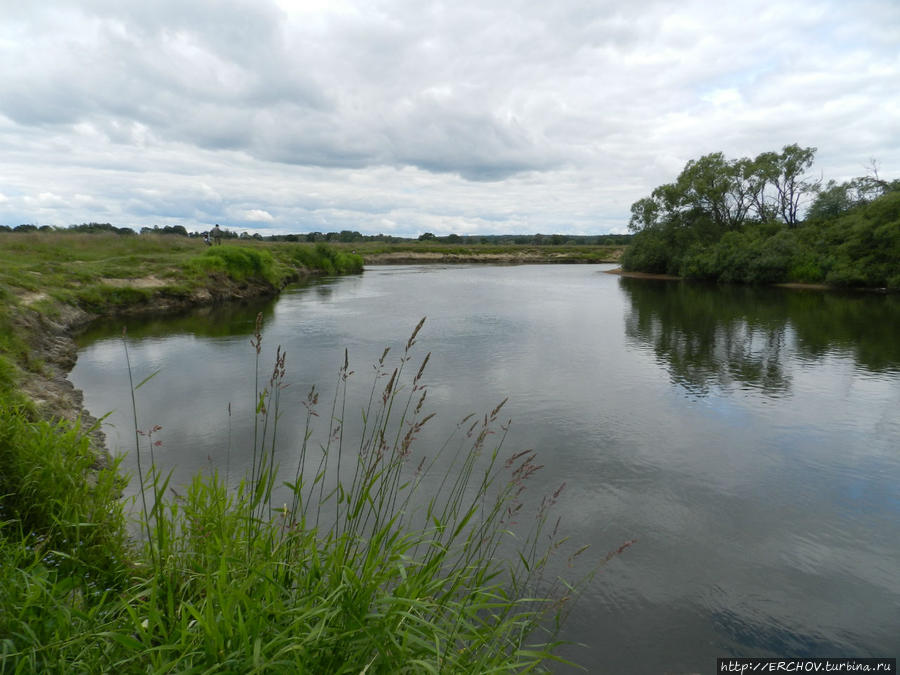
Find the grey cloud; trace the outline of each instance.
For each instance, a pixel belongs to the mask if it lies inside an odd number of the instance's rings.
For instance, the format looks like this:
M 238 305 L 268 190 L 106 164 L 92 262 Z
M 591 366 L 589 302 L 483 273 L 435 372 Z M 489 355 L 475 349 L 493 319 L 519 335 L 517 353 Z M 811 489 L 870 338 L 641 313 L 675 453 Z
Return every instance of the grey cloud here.
M 75 202 L 74 194 L 93 194 L 116 216 L 136 222 L 172 218 L 189 224 L 234 213 L 269 210 L 272 231 L 295 227 L 296 222 L 414 232 L 420 227 L 595 231 L 624 228 L 630 203 L 673 176 L 689 158 L 720 149 L 730 156 L 751 155 L 792 142 L 820 146 L 820 168 L 827 177 L 878 156 L 887 175 L 898 170 L 897 79 L 900 75 L 895 46 L 900 12 L 890 0 L 871 1 L 863 12 L 835 1 L 769 3 L 748 0 L 723 7 L 700 0 L 678 4 L 516 0 L 500 5 L 464 0 L 449 4 L 408 0 L 334 3 L 298 15 L 263 0 L 196 1 L 49 0 L 1 9 L 0 39 L 0 173 L 5 176 L 3 213 L 27 213 L 23 197 L 54 193 L 72 201 L 69 208 L 44 209 L 65 224 L 90 215 L 88 203 Z M 223 197 L 220 203 L 198 187 L 211 184 Z
M 176 127 L 171 121 L 194 114 L 195 102 L 218 107 L 219 112 L 234 116 L 233 108 L 254 108 L 283 100 L 318 108 L 329 106 L 319 87 L 289 63 L 274 16 L 267 16 L 262 5 L 243 3 L 69 3 L 77 8 L 60 15 L 47 8 L 23 24 L 34 29 L 35 44 L 22 46 L 11 54 L 11 68 L 4 77 L 7 94 L 0 103 L 5 114 L 23 124 L 65 123 L 96 116 L 122 117 L 154 126 L 161 133 Z
M 324 55 L 304 50 L 303 35 L 290 47 L 284 44 L 274 12 L 252 12 L 246 3 L 232 3 L 213 12 L 205 3 L 164 5 L 96 2 L 78 5 L 85 13 L 74 13 L 72 30 L 95 31 L 96 45 L 67 45 L 65 58 L 37 57 L 26 51 L 18 52 L 18 77 L 7 78 L 6 87 L 11 94 L 0 105 L 7 116 L 23 125 L 72 124 L 86 120 L 111 131 L 110 140 L 128 141 L 120 132 L 131 121 L 145 125 L 152 134 L 208 148 L 242 149 L 263 159 L 318 166 L 415 165 L 434 171 L 457 172 L 474 179 L 496 179 L 520 171 L 544 169 L 556 163 L 519 130 L 498 120 L 488 105 L 495 98 L 484 84 L 477 88 L 476 98 L 456 102 L 456 110 L 430 103 L 414 87 L 429 85 L 432 73 L 418 69 L 421 37 L 395 20 L 376 21 L 374 27 L 353 21 L 338 27 Z M 314 75 L 318 60 L 340 78 L 327 90 L 299 72 L 301 66 Z M 411 94 L 418 100 L 412 111 L 398 111 L 395 101 Z M 342 74 L 340 60 L 348 57 L 356 71 Z M 447 43 L 436 58 L 447 58 L 455 47 Z M 379 92 L 365 80 L 366 73 L 377 79 Z M 446 74 L 459 87 L 459 73 Z M 53 35 L 44 35 L 48 47 Z

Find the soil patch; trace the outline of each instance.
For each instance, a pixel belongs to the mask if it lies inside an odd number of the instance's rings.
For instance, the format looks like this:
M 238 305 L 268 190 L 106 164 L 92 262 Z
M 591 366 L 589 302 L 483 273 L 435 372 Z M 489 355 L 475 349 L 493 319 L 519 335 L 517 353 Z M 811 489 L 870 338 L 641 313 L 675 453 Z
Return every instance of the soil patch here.
M 19 298 L 22 303 L 26 305 L 31 305 L 44 299 L 48 298 L 48 294 L 41 292 L 27 292 L 20 295 Z
M 99 281 L 106 285 L 116 287 L 126 287 L 146 289 L 149 288 L 160 288 L 168 285 L 168 282 L 152 275 L 147 277 L 137 278 L 103 278 Z

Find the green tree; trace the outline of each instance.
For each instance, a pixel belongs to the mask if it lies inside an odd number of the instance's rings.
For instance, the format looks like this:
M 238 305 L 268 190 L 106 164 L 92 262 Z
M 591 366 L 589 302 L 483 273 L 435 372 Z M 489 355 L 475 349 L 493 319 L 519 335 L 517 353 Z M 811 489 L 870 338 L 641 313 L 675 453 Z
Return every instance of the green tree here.
M 799 224 L 801 207 L 810 196 L 816 193 L 820 183 L 805 174 L 813 164 L 816 148 L 812 147 L 802 148 L 796 144 L 783 146 L 782 153 L 766 152 L 761 154 L 752 162 L 753 186 L 759 190 L 754 199 L 759 220 L 768 220 L 778 217 L 790 227 L 795 227 Z M 771 186 L 774 193 L 767 197 L 765 191 L 766 186 Z
M 792 240 L 776 237 L 782 227 L 793 229 L 799 225 L 802 206 L 818 187 L 818 182 L 807 177 L 816 148 L 802 148 L 795 144 L 786 146 L 780 152 L 765 152 L 752 159 L 729 160 L 719 151 L 688 162 L 674 182 L 657 186 L 650 195 L 632 203 L 629 229 L 636 234 L 622 261 L 626 269 L 677 274 L 684 276 L 762 283 L 785 279 L 791 269 L 805 269 L 807 277 L 824 274 L 819 266 L 809 263 L 807 250 Z
M 357 231 L 342 230 L 338 236 L 338 241 L 345 243 L 350 243 L 356 241 L 362 240 L 363 236 Z
M 746 179 L 746 160 L 726 160 L 722 152 L 705 155 L 697 160 L 690 160 L 674 184 L 675 192 L 671 197 L 681 211 L 686 210 L 706 214 L 721 230 L 730 230 L 737 229 L 743 225 L 751 205 L 748 185 Z
M 722 152 L 706 155 L 696 160 L 690 160 L 673 183 L 662 185 L 653 190 L 650 196 L 637 201 L 631 207 L 630 230 L 634 232 L 658 226 L 689 225 L 703 219 L 710 222 L 720 231 L 739 229 L 745 222 L 754 203 L 752 193 L 760 181 L 752 172 L 754 167 L 750 160 L 726 160 Z

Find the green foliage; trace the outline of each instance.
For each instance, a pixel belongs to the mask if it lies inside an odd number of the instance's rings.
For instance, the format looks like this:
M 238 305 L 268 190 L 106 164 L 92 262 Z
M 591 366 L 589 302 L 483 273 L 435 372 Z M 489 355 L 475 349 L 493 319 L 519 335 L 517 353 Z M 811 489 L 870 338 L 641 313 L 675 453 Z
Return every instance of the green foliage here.
M 830 256 L 826 281 L 836 286 L 856 286 L 897 288 L 896 279 L 900 273 L 900 192 L 890 192 L 882 197 L 855 209 L 835 220 L 821 225 L 819 251 Z
M 22 410 L 5 406 L 0 412 L 0 512 L 13 523 L 42 555 L 41 562 L 65 570 L 77 569 L 80 573 L 107 579 L 121 574 L 123 569 L 125 533 L 120 503 L 116 501 L 121 484 L 116 472 L 116 461 L 107 467 L 101 467 L 87 437 L 79 427 L 63 422 L 52 424 L 45 421 L 32 421 Z
M 72 293 L 75 303 L 87 310 L 101 313 L 108 312 L 116 308 L 139 306 L 148 303 L 153 296 L 150 289 L 100 284 L 76 290 Z M 61 296 L 65 298 L 68 294 Z
M 623 255 L 622 262 L 624 270 L 663 274 L 675 268 L 677 264 L 672 255 L 673 251 L 670 245 L 671 233 L 656 229 L 648 229 L 643 231 L 636 236 L 632 245 L 628 247 Z
M 806 222 L 801 224 L 797 218 L 801 197 L 812 189 L 812 183 L 802 180 L 802 172 L 811 165 L 814 149 L 786 146 L 781 154 L 765 152 L 753 160 L 746 159 L 728 162 L 718 153 L 689 162 L 675 183 L 658 187 L 651 196 L 633 203 L 630 227 L 637 232 L 622 260 L 625 270 L 675 274 L 688 278 L 757 284 L 786 282 L 823 283 L 838 286 L 897 288 L 900 277 L 900 191 L 893 188 L 896 184 L 863 177 L 838 186 L 832 181 L 816 198 Z
M 349 253 L 332 246 L 319 242 L 313 247 L 302 245 L 293 246 L 290 250 L 290 255 L 295 263 L 303 266 L 312 271 L 319 271 L 328 275 L 358 273 L 362 271 L 364 262 L 362 256 L 353 253 Z
M 811 221 L 823 221 L 835 218 L 845 213 L 857 205 L 850 193 L 850 187 L 848 183 L 838 184 L 831 179 L 824 189 L 820 190 L 807 213 L 807 219 Z
M 78 225 L 71 225 L 68 229 L 75 232 L 81 232 L 94 234 L 99 233 L 110 233 L 128 236 L 133 236 L 137 233 L 130 228 L 124 227 L 116 227 L 108 223 L 96 223 L 92 222 Z
M 11 392 L 15 386 L 16 380 L 16 370 L 13 364 L 8 359 L 1 355 L 0 356 L 0 395 Z
M 180 225 L 168 226 L 168 225 L 161 228 L 157 225 L 152 228 L 146 227 L 142 227 L 140 233 L 145 236 L 148 235 L 168 235 L 189 236 L 189 234 L 184 226 Z
M 802 201 L 816 189 L 817 183 L 805 178 L 804 174 L 812 165 L 815 148 L 801 148 L 797 144 L 785 146 L 781 153 L 765 152 L 753 159 L 727 160 L 722 153 L 713 153 L 688 162 L 674 182 L 657 187 L 650 196 L 632 204 L 629 229 L 635 232 L 656 228 L 687 227 L 694 229 L 703 221 L 711 231 L 706 233 L 717 237 L 727 231 L 739 229 L 749 222 L 764 222 L 779 220 L 791 227 L 797 226 Z
M 20 311 L 15 301 L 9 292 L 4 289 L 0 288 L 0 404 L 9 405 L 21 405 L 26 401 L 17 388 L 20 368 L 26 369 L 34 366 L 30 351 L 21 334 L 16 330 L 13 316 Z
M 207 273 L 214 272 L 222 273 L 236 281 L 242 282 L 252 279 L 265 281 L 274 285 L 277 280 L 273 267 L 274 261 L 270 253 L 264 250 L 242 246 L 229 245 L 210 247 L 201 254 L 190 261 L 191 268 Z
M 824 221 L 836 218 L 845 214 L 856 208 L 862 207 L 891 192 L 900 191 L 900 181 L 887 182 L 873 175 L 856 178 L 838 185 L 834 180 L 830 180 L 824 189 L 820 190 L 807 213 L 807 221 Z

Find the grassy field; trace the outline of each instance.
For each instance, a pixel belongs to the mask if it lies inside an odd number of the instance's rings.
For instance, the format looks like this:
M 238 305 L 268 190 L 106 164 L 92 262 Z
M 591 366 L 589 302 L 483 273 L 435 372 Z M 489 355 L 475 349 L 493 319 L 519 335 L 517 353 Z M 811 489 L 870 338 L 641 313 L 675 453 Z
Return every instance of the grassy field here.
M 0 285 L 18 299 L 40 309 L 42 301 L 70 304 L 97 313 L 108 313 L 124 306 L 131 307 L 155 296 L 187 298 L 199 291 L 215 291 L 219 282 L 268 284 L 274 291 L 305 273 L 340 273 L 361 271 L 362 259 L 330 246 L 230 240 L 226 245 L 209 247 L 200 239 L 161 235 L 124 236 L 111 234 L 57 233 L 9 233 L 0 235 Z
M 48 375 L 39 346 L 48 326 L 74 312 L 87 316 L 165 304 L 169 300 L 203 301 L 218 292 L 274 290 L 307 269 L 336 273 L 360 269 L 361 258 L 336 247 L 240 241 L 214 248 L 184 237 L 43 234 L 0 234 L 0 673 L 140 672 L 467 673 L 543 671 L 556 646 L 555 634 L 579 588 L 544 576 L 550 555 L 579 555 L 583 549 L 567 551 L 546 527 L 559 492 L 546 496 L 534 514 L 522 514 L 522 492 L 538 465 L 533 452 L 510 453 L 503 446 L 506 425 L 498 408 L 460 423 L 459 433 L 441 448 L 417 449 L 416 436 L 430 418 L 422 376 L 429 358 L 415 354 L 417 327 L 392 360 L 387 349 L 376 367 L 362 437 L 345 439 L 342 428 L 348 371 L 346 363 L 337 369 L 337 386 L 319 411 L 319 392 L 313 387 L 306 399 L 307 440 L 317 421 L 324 426 L 321 444 L 296 447 L 292 504 L 271 505 L 279 394 L 285 383 L 284 362 L 277 351 L 272 375 L 260 374 L 261 330 L 254 336 L 258 382 L 252 470 L 234 493 L 216 476 L 198 477 L 186 493 L 173 496 L 154 462 L 154 429 L 134 430 L 139 484 L 139 541 L 129 538 L 117 461 L 101 461 L 83 426 L 47 419 L 23 393 L 25 382 Z M 425 495 L 418 486 L 439 459 L 444 470 Z M 514 518 L 531 525 L 514 536 Z

